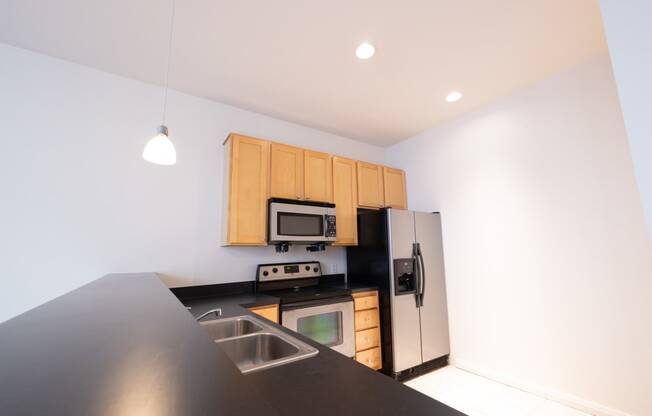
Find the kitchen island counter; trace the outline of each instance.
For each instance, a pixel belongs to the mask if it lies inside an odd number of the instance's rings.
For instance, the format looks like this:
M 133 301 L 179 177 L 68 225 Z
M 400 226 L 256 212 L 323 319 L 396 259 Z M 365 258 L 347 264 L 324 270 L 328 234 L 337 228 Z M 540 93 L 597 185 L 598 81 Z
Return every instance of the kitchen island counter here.
M 243 375 L 213 341 L 184 306 L 154 273 L 108 275 L 1 324 L 0 334 L 0 409 L 7 415 L 55 414 L 82 415 L 150 414 L 155 415 L 331 415 L 335 414 L 378 415 L 408 415 L 459 416 L 463 414 L 331 350 L 287 330 L 280 328 L 320 349 L 316 356 L 275 368 Z M 197 314 L 205 307 L 222 307 L 224 316 L 253 314 L 240 305 L 272 301 L 253 294 L 202 299 L 201 307 L 194 306 L 191 312 Z

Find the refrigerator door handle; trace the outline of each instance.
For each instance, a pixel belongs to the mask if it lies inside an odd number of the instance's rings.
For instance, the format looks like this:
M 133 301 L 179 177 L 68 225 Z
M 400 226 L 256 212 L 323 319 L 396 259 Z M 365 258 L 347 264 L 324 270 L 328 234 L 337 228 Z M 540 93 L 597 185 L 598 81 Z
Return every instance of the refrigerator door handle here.
M 416 278 L 415 299 L 416 306 L 418 309 L 421 305 L 421 289 L 422 285 L 421 264 L 418 255 L 419 252 L 418 243 L 413 243 L 413 250 L 412 259 L 414 263 L 414 270 Z
M 423 302 L 425 294 L 426 275 L 425 266 L 425 262 L 419 245 L 418 247 L 418 253 L 417 253 L 420 265 L 419 266 L 420 276 L 421 280 L 421 284 L 420 295 L 419 294 L 420 300 L 420 305 L 423 306 Z

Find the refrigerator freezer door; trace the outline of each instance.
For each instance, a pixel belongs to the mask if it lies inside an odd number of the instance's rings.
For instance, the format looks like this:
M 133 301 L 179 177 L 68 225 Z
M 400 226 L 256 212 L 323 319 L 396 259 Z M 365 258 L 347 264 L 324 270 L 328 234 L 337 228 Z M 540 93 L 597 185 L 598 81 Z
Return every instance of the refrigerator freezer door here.
M 423 305 L 420 309 L 421 323 L 421 333 L 423 361 L 426 362 L 450 353 L 447 308 L 446 289 L 443 258 L 441 219 L 439 214 L 415 212 L 415 226 L 416 238 L 420 245 L 423 261 L 424 288 L 423 299 Z
M 390 282 L 391 325 L 392 331 L 393 347 L 392 351 L 393 357 L 393 371 L 398 372 L 422 364 L 421 348 L 419 309 L 415 306 L 415 295 L 407 295 L 397 296 L 394 285 L 394 274 L 393 267 L 389 267 L 391 271 Z M 414 212 L 405 210 L 389 209 L 387 214 L 390 246 L 390 265 L 395 259 L 412 257 L 413 244 L 415 240 L 414 231 Z

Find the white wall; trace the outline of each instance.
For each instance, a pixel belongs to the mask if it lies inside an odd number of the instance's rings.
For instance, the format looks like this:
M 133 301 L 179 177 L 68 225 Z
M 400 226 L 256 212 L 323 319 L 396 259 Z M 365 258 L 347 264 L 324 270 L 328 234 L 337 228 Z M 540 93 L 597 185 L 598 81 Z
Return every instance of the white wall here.
M 650 22 L 652 18 L 652 3 L 648 0 L 600 0 L 606 34 L 622 107 L 639 188 L 646 215 L 649 236 L 652 240 L 652 119 L 651 114 L 652 100 L 652 26 Z
M 646 239 L 644 221 L 610 64 L 606 56 L 539 84 L 474 113 L 432 129 L 388 149 L 388 162 L 406 169 L 410 208 L 442 211 L 453 358 L 459 365 L 604 414 L 652 415 L 652 399 L 649 392 L 652 381 L 652 301 L 652 257 Z
M 652 399 L 648 393 L 652 380 L 652 328 L 648 322 L 652 312 L 652 263 L 630 156 L 609 62 L 606 57 L 565 73 L 472 114 L 433 129 L 386 150 L 387 162 L 406 168 L 411 209 L 443 211 L 453 355 L 458 364 L 609 414 L 651 415 Z M 326 254 L 309 255 L 297 250 L 281 258 L 269 248 L 225 248 L 219 246 L 222 185 L 222 140 L 231 130 L 370 161 L 383 161 L 383 149 L 179 93 L 171 92 L 168 122 L 180 161 L 174 168 L 151 165 L 139 158 L 144 144 L 159 123 L 162 89 L 0 44 L 0 239 L 0 322 L 108 272 L 162 271 L 171 286 L 252 279 L 256 262 L 315 258 L 343 270 L 345 253 L 342 248 L 330 248 Z
M 384 156 L 384 149 L 172 91 L 168 107 L 168 125 L 178 153 L 178 164 L 173 167 L 160 167 L 141 160 L 141 150 L 160 122 L 162 91 L 160 87 L 153 86 L 0 44 L 0 233 L 0 322 L 109 272 L 157 271 L 162 273 L 170 286 L 249 280 L 253 279 L 256 263 L 311 259 L 321 260 L 329 271 L 333 265 L 341 273 L 345 267 L 345 248 L 328 248 L 326 253 L 310 255 L 299 247 L 284 255 L 275 255 L 273 248 L 236 248 L 219 246 L 222 190 L 222 142 L 230 131 L 234 131 L 360 159 L 381 162 Z

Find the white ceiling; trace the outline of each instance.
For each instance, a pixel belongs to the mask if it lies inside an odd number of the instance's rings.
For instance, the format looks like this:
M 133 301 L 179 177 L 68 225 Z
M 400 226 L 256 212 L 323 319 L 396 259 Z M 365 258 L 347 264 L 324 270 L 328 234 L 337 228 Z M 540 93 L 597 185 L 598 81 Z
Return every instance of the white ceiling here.
M 401 141 L 436 124 L 607 51 L 597 0 L 331 0 L 323 1 L 289 0 L 177 0 L 177 7 L 170 84 L 178 90 L 382 146 Z M 163 84 L 171 0 L 0 0 L 0 41 L 139 80 Z M 358 61 L 353 51 L 362 40 L 376 45 L 376 55 L 368 61 Z M 464 92 L 464 99 L 451 105 L 443 99 L 453 88 Z

